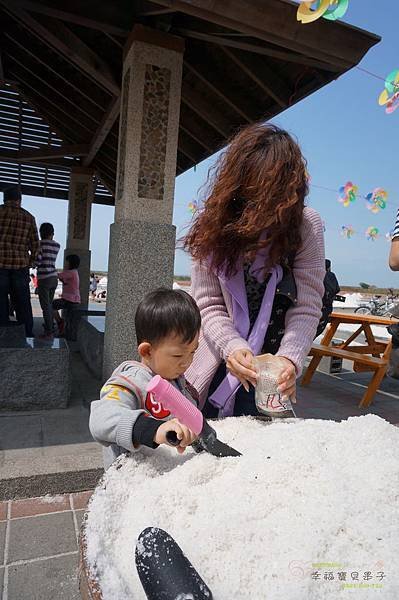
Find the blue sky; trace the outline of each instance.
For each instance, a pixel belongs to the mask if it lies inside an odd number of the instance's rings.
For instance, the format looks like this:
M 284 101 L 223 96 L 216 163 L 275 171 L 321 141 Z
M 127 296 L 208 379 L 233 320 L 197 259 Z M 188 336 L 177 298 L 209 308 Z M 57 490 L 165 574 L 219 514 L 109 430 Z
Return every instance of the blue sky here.
M 384 235 L 393 228 L 399 198 L 398 157 L 396 134 L 399 127 L 399 110 L 388 116 L 376 101 L 384 86 L 384 82 L 352 68 L 347 74 L 278 116 L 274 122 L 296 136 L 308 161 L 312 183 L 308 203 L 320 213 L 326 224 L 326 254 L 333 262 L 334 269 L 343 284 L 355 285 L 362 281 L 383 286 L 399 287 L 399 277 L 387 267 L 389 245 Z M 378 34 L 384 39 L 365 56 L 360 66 L 382 77 L 399 67 L 399 3 L 394 0 L 350 0 L 350 5 L 344 21 Z M 208 169 L 216 158 L 212 157 L 176 179 L 174 222 L 180 233 L 191 217 L 187 207 L 205 181 Z M 107 270 L 109 227 L 113 220 L 113 208 L 95 205 L 93 209 L 91 243 L 93 270 Z M 338 193 L 322 190 L 315 186 L 337 189 L 348 181 L 352 181 L 359 186 L 359 193 L 363 196 L 376 187 L 382 187 L 389 192 L 387 208 L 376 215 L 367 210 L 364 199 L 359 198 L 347 209 L 337 202 Z M 24 197 L 24 206 L 34 214 L 39 224 L 45 220 L 52 220 L 56 229 L 56 239 L 65 246 L 67 205 L 65 201 Z M 175 274 L 188 274 L 190 269 L 189 259 L 178 251 L 176 257 Z M 381 238 L 373 242 L 366 240 L 365 231 L 371 224 L 380 230 Z M 340 235 L 341 226 L 351 224 L 357 233 L 350 241 Z

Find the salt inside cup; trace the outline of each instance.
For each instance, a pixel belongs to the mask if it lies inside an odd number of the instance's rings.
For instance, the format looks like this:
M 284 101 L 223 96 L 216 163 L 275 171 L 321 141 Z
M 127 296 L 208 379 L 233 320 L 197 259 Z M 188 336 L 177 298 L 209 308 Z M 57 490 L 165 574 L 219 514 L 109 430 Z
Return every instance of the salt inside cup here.
M 258 374 L 258 379 L 255 391 L 255 401 L 258 412 L 262 415 L 267 416 L 294 417 L 295 415 L 289 398 L 281 395 L 278 391 L 278 380 L 285 367 L 284 362 L 277 356 L 268 354 L 255 357 L 255 367 Z M 275 410 L 279 405 L 281 410 Z

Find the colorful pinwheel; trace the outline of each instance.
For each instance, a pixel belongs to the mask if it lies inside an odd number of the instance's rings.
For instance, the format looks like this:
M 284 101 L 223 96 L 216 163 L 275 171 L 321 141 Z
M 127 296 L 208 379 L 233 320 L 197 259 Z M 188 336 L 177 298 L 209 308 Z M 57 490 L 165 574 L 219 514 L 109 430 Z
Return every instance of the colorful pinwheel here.
M 188 204 L 188 208 L 189 212 L 193 215 L 197 212 L 198 208 L 198 203 L 195 199 Z
M 347 182 L 345 185 L 340 187 L 339 190 L 340 195 L 338 199 L 343 205 L 344 207 L 348 207 L 351 203 L 355 201 L 358 190 L 358 186 L 355 185 L 351 182 Z
M 348 8 L 349 0 L 300 0 L 301 3 L 298 8 L 297 15 L 297 20 L 305 24 L 313 22 L 322 17 L 329 20 L 336 20 L 344 16 Z
M 381 93 L 378 99 L 379 104 L 386 107 L 385 110 L 386 114 L 390 114 L 394 112 L 399 106 L 399 70 L 395 69 L 388 75 L 385 81 L 385 88 Z
M 368 227 L 365 233 L 366 236 L 369 241 L 375 241 L 379 236 L 379 230 L 378 228 L 374 226 L 369 226 L 371 227 Z
M 382 188 L 375 188 L 374 190 L 365 196 L 367 203 L 367 208 L 372 212 L 376 214 L 381 210 L 385 209 L 388 195 L 387 191 Z
M 341 235 L 347 239 L 351 239 L 355 233 L 355 231 L 352 226 L 353 225 L 343 225 L 341 229 Z

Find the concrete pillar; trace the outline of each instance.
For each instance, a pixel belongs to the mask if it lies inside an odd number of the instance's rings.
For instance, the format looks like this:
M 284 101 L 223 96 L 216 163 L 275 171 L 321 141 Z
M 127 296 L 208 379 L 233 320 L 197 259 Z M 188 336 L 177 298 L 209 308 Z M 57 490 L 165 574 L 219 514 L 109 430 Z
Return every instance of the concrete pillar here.
M 87 308 L 88 304 L 91 253 L 89 249 L 90 238 L 91 209 L 94 196 L 93 170 L 79 167 L 74 167 L 71 171 L 68 198 L 68 222 L 66 248 L 64 254 L 64 258 L 70 254 L 77 254 L 80 258 L 80 265 L 79 270 L 80 284 L 81 304 L 82 308 Z
M 111 225 L 103 372 L 105 378 L 124 360 L 136 357 L 136 345 L 134 315 L 138 304 L 146 292 L 161 286 L 171 287 L 173 283 L 175 240 L 175 228 L 172 223 L 179 121 L 183 52 L 185 43 L 179 38 L 137 25 L 130 35 L 125 52 L 123 72 L 118 159 L 117 188 L 115 202 L 115 222 Z

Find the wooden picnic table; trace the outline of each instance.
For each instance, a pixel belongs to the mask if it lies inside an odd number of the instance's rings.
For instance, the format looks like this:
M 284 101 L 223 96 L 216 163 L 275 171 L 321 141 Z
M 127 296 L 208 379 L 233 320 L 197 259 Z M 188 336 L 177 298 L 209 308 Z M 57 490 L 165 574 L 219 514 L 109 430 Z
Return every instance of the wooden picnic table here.
M 395 318 L 391 318 L 349 313 L 333 312 L 330 316 L 329 325 L 320 344 L 314 343 L 309 354 L 313 357 L 302 379 L 302 385 L 308 385 L 312 378 L 323 357 L 337 357 L 354 362 L 353 368 L 355 372 L 370 371 L 374 373 L 366 391 L 358 407 L 366 408 L 370 405 L 376 392 L 386 373 L 392 345 L 392 341 L 377 341 L 371 327 L 373 325 L 387 326 L 399 321 Z M 341 324 L 359 325 L 356 331 L 345 341 L 338 345 L 333 344 L 333 339 L 338 329 Z M 366 343 L 355 342 L 363 333 L 366 339 Z

